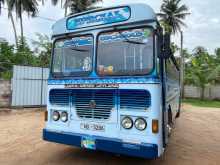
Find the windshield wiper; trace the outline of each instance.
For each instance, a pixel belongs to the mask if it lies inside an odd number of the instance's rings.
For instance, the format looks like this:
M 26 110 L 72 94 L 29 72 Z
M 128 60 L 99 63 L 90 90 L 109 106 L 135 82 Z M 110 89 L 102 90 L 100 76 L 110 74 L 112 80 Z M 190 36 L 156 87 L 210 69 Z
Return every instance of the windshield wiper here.
M 79 49 L 75 48 L 71 48 L 71 50 L 75 51 L 84 52 L 89 52 L 89 50 Z

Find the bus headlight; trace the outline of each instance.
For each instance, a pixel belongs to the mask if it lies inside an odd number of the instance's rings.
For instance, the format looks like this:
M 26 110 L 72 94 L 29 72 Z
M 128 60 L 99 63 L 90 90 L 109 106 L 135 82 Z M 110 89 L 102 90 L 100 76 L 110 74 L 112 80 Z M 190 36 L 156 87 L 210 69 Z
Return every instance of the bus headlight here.
M 121 122 L 122 127 L 125 129 L 131 129 L 133 126 L 133 122 L 131 118 L 129 117 L 124 117 Z
M 53 111 L 52 117 L 54 121 L 58 121 L 60 117 L 60 115 L 58 111 Z
M 67 122 L 68 118 L 68 113 L 66 112 L 62 112 L 61 115 L 61 121 L 63 122 Z
M 142 118 L 138 118 L 137 120 L 136 118 L 135 125 L 136 129 L 140 130 L 141 131 L 145 130 L 147 126 L 147 124 L 146 120 Z

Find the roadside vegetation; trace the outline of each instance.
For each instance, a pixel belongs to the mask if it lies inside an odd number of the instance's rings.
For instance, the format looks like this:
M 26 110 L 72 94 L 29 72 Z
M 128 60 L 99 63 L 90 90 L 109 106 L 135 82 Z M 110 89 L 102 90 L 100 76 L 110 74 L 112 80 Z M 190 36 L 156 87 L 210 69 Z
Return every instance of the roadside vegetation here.
M 0 78 L 6 79 L 10 79 L 12 75 L 11 73 L 13 65 L 23 65 L 45 67 L 49 67 L 51 51 L 51 44 L 49 36 L 41 34 L 36 34 L 38 38 L 36 41 L 32 41 L 32 45 L 28 45 L 23 28 L 22 16 L 25 14 L 31 17 L 37 16 L 39 12 L 39 4 L 44 5 L 44 0 L 27 0 L 23 1 L 19 0 L 0 0 L 0 7 L 4 7 L 8 10 L 8 18 L 11 22 L 14 31 L 15 45 L 8 43 L 9 42 L 0 43 Z M 192 52 L 178 47 L 174 42 L 172 48 L 174 54 L 181 54 L 181 56 L 175 58 L 179 62 L 182 72 L 184 69 L 184 76 L 180 75 L 184 78 L 184 84 L 200 87 L 201 91 L 201 99 L 204 99 L 204 90 L 207 86 L 220 84 L 220 47 L 216 49 L 215 53 L 208 52 L 206 48 L 198 45 Z M 161 6 L 160 13 L 157 15 L 160 21 L 165 30 L 165 33 L 171 34 L 172 36 L 178 33 L 182 33 L 182 28 L 186 27 L 185 20 L 190 15 L 188 7 L 180 0 L 163 0 Z M 98 2 L 102 2 L 102 0 L 51 0 L 52 5 L 59 5 L 64 11 L 64 16 L 71 14 L 81 12 L 96 7 Z M 15 25 L 14 17 L 16 17 L 20 24 L 20 33 L 17 32 Z M 1 13 L 1 8 L 0 9 L 0 15 Z
M 220 108 L 220 101 L 205 100 L 193 99 L 185 99 L 184 98 L 183 103 L 186 103 L 194 106 L 203 107 L 219 108 Z

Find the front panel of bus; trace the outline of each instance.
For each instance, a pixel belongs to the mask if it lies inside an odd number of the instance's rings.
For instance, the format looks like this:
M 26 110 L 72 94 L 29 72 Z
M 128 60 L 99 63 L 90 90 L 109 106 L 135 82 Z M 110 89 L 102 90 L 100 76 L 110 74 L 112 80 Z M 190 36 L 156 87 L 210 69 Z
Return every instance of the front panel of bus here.
M 161 85 L 157 68 L 157 52 L 158 54 L 156 28 L 152 24 L 142 23 L 127 26 L 123 25 L 115 27 L 111 27 L 86 31 L 79 33 L 56 37 L 54 39 L 50 80 L 48 82 L 48 101 L 47 105 L 48 115 L 48 119 L 44 133 L 44 139 L 50 141 L 81 147 L 89 149 L 109 151 L 110 152 L 148 158 L 155 158 L 159 156 L 163 153 L 162 131 L 162 106 Z

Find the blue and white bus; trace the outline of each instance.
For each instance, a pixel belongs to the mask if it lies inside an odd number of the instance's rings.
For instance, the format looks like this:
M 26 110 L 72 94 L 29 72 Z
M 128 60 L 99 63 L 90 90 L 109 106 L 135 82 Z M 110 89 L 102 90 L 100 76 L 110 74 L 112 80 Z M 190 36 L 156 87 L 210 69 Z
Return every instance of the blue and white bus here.
M 169 37 L 168 35 L 163 35 L 163 30 L 157 20 L 156 15 L 152 9 L 147 4 L 131 4 L 116 7 L 97 9 L 69 16 L 56 22 L 53 27 L 53 47 L 50 74 L 48 82 L 48 96 L 46 118 L 46 125 L 43 131 L 43 139 L 47 141 L 79 147 L 87 149 L 106 151 L 112 153 L 152 159 L 159 157 L 163 154 L 168 142 L 169 134 L 175 119 L 180 114 L 180 97 L 179 74 L 178 66 L 171 52 Z

